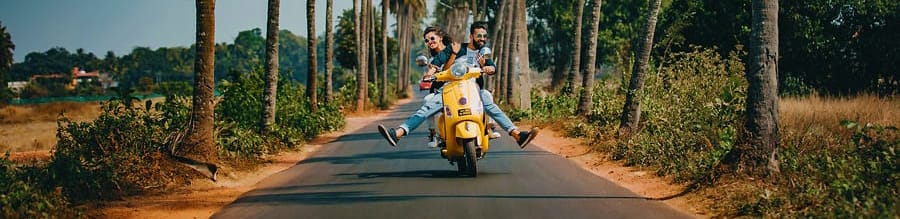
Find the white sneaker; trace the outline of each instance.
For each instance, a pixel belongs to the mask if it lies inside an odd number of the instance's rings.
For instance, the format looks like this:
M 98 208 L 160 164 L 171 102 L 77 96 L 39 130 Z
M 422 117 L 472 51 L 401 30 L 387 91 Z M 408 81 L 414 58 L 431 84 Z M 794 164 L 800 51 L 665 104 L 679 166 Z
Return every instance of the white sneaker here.
M 430 141 L 427 143 L 428 147 L 432 148 L 436 148 L 438 146 L 437 139 L 438 138 L 432 138 L 431 141 Z

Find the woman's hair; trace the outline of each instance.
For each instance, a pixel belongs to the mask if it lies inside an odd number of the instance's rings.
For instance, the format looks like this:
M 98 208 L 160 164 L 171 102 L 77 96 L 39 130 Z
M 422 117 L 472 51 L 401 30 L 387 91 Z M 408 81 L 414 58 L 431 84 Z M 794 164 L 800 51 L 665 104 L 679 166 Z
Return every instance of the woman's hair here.
M 434 33 L 442 38 L 442 43 L 446 46 L 450 46 L 453 41 L 450 35 L 445 32 L 441 29 L 436 27 L 431 26 L 426 28 L 423 33 L 423 39 L 428 33 L 435 32 L 437 33 Z M 431 51 L 429 48 L 429 52 L 430 52 L 432 56 L 437 55 L 438 51 Z

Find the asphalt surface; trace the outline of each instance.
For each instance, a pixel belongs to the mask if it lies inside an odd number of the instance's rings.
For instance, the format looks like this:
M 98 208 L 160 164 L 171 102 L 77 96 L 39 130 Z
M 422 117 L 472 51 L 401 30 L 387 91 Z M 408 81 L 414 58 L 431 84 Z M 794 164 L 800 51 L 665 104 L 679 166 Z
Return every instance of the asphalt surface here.
M 421 97 L 415 101 L 402 105 L 383 120 L 370 124 L 355 132 L 344 135 L 334 142 L 325 145 L 316 153 L 292 167 L 260 182 L 255 190 L 245 193 L 211 218 L 524 218 L 689 218 L 690 216 L 673 209 L 659 201 L 649 200 L 582 169 L 571 161 L 533 146 L 521 151 L 507 134 L 491 143 L 491 150 L 478 164 L 479 175 L 475 178 L 458 176 L 456 168 L 440 156 L 437 150 L 426 146 L 427 127 L 423 126 L 398 142 L 398 148 L 393 148 L 377 132 L 377 124 L 382 123 L 389 127 L 399 125 L 422 104 Z

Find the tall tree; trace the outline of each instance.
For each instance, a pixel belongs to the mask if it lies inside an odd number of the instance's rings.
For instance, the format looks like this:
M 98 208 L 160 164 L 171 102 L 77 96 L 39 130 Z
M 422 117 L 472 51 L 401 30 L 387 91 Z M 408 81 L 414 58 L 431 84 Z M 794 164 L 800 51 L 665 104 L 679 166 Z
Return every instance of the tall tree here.
M 642 41 L 636 44 L 636 57 L 633 64 L 631 77 L 629 87 L 626 94 L 626 100 L 622 111 L 619 133 L 627 135 L 637 130 L 640 119 L 640 95 L 644 81 L 644 77 L 647 73 L 648 69 L 651 50 L 653 46 L 653 42 L 658 13 L 660 8 L 661 0 L 651 0 L 648 10 L 647 19 L 643 27 L 644 31 Z
M 514 19 L 519 12 L 515 8 L 516 0 L 509 0 L 507 4 L 508 11 L 507 20 L 504 25 L 504 44 L 503 63 L 501 63 L 502 75 L 504 87 L 501 91 L 505 100 L 509 103 L 512 99 L 514 86 L 515 81 L 513 76 L 515 66 L 513 62 L 515 49 L 513 45 L 514 44 L 515 36 L 513 27 Z
M 752 0 L 752 17 L 749 60 L 746 76 L 748 83 L 747 106 L 746 104 L 747 120 L 745 124 L 749 145 L 739 146 L 737 152 L 740 156 L 741 165 L 747 168 L 748 173 L 759 176 L 767 176 L 779 172 L 778 155 L 779 126 L 778 115 L 778 95 L 777 76 L 779 44 L 778 37 L 778 0 Z
M 566 84 L 563 90 L 564 93 L 568 94 L 572 94 L 576 90 L 575 87 L 576 83 L 575 81 L 577 72 L 580 72 L 580 67 L 582 32 L 582 24 L 585 0 L 579 0 L 575 6 L 577 12 L 576 14 L 575 25 L 573 28 L 575 32 L 574 44 L 572 52 L 572 66 L 570 71 L 567 75 Z
M 377 64 L 377 48 L 376 41 L 377 37 L 375 32 L 376 18 L 374 11 L 373 0 L 368 0 L 367 14 L 368 22 L 366 29 L 368 36 L 367 40 L 368 48 L 368 61 L 370 69 L 369 70 L 370 74 L 368 77 L 371 81 L 375 89 L 377 89 L 379 84 L 379 77 Z
M 597 40 L 598 34 L 602 0 L 594 0 L 593 5 L 591 29 L 589 33 L 588 49 L 587 54 L 587 59 L 586 61 L 587 65 L 586 69 L 583 73 L 582 86 L 582 92 L 577 109 L 576 114 L 582 116 L 587 116 L 590 112 L 592 108 L 592 101 L 596 62 Z
M 359 74 L 357 80 L 358 95 L 357 102 L 357 111 L 364 111 L 368 101 L 368 51 L 368 30 L 367 32 L 368 23 L 367 8 L 369 7 L 368 0 L 363 0 L 360 5 L 360 14 L 359 43 L 360 46 L 359 53 L 360 60 L 359 65 Z
M 387 77 L 388 63 L 387 46 L 388 48 L 387 41 L 388 35 L 389 35 L 387 22 L 388 12 L 390 1 L 386 0 L 382 0 L 382 7 L 381 14 L 382 12 L 381 21 L 382 37 L 381 41 L 382 47 L 382 81 L 381 92 L 380 94 L 381 98 L 380 102 L 384 107 L 387 103 L 386 99 L 388 86 Z
M 505 43 L 504 34 L 505 31 L 501 28 L 505 22 L 508 9 L 507 4 L 509 0 L 500 0 L 500 6 L 499 11 L 494 20 L 496 21 L 493 26 L 490 41 L 491 44 L 494 49 L 494 59 L 497 60 L 498 68 L 501 61 L 502 63 L 502 56 L 504 52 Z M 501 92 L 503 87 L 503 74 L 500 73 L 500 68 L 499 67 L 494 81 L 493 90 L 496 101 L 502 99 L 503 92 Z
M 215 0 L 196 0 L 196 55 L 194 65 L 194 92 L 192 104 L 191 118 L 188 129 L 185 145 L 174 149 L 175 155 L 187 159 L 192 162 L 205 164 L 211 172 L 211 178 L 215 181 L 217 166 L 214 164 L 218 162 L 215 138 L 213 140 L 214 107 L 215 103 L 214 94 L 215 22 Z
M 360 22 L 364 20 L 361 16 L 361 11 L 365 6 L 365 0 L 361 2 L 358 0 L 354 0 L 354 16 L 356 28 L 355 29 L 356 33 L 355 37 L 356 41 L 357 61 L 357 90 L 356 111 L 364 111 L 367 100 L 366 91 L 367 84 L 365 67 L 364 62 L 364 49 L 365 47 L 362 42 L 365 39 L 363 35 L 364 31 L 362 31 L 363 24 Z
M 315 0 L 307 0 L 307 23 L 308 33 L 307 37 L 308 41 L 308 54 L 309 59 L 308 66 L 308 74 L 307 94 L 310 100 L 310 106 L 311 112 L 317 112 L 318 108 L 317 93 L 317 57 L 316 46 L 317 44 L 315 28 Z
M 518 109 L 527 110 L 531 109 L 531 98 L 530 94 L 531 88 L 531 75 L 529 57 L 528 43 L 529 39 L 528 34 L 528 30 L 526 24 L 526 0 L 517 0 L 515 9 L 516 11 L 513 30 L 516 35 L 516 52 L 514 53 L 517 57 L 516 62 L 517 73 L 514 75 L 518 88 L 515 92 L 511 101 L 512 105 Z
M 326 38 L 325 77 L 325 94 L 326 102 L 330 103 L 333 99 L 333 81 L 332 77 L 334 62 L 333 64 L 334 56 L 334 48 L 333 19 L 333 0 L 326 0 Z
M 277 91 L 279 68 L 279 20 L 280 0 L 268 0 L 266 47 L 265 60 L 265 73 L 264 108 L 260 131 L 264 133 L 272 131 L 272 126 L 275 122 Z
M 13 51 L 15 50 L 15 46 L 11 38 L 11 34 L 7 31 L 5 26 L 0 23 L 0 104 L 5 104 L 8 98 L 7 95 L 7 86 L 6 77 L 7 73 L 12 66 L 13 62 Z

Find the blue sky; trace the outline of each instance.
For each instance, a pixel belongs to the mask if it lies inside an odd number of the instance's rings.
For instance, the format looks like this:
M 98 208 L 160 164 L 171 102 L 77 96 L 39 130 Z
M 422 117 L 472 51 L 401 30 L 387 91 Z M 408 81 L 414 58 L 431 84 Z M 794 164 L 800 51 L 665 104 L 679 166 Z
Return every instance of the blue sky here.
M 42 52 L 54 47 L 63 47 L 71 51 L 82 48 L 100 57 L 112 49 L 119 56 L 129 53 L 134 47 L 143 46 L 152 48 L 180 46 L 187 46 L 194 42 L 195 18 L 195 1 L 188 0 L 0 0 L 0 20 L 10 33 L 16 47 L 14 56 L 15 62 L 22 62 L 26 54 L 33 52 Z M 216 0 L 216 42 L 231 42 L 239 31 L 246 30 L 258 27 L 265 30 L 267 7 L 266 1 L 228 0 Z M 280 27 L 299 35 L 306 36 L 306 0 L 282 0 L 280 11 Z M 320 35 L 325 31 L 325 0 L 316 0 L 316 32 Z M 334 0 L 334 25 L 337 25 L 337 16 L 345 9 L 352 8 L 352 0 Z M 393 15 L 389 20 L 389 25 L 394 25 Z M 380 5 L 381 0 L 374 0 L 374 5 Z M 428 1 L 429 8 L 433 7 L 433 1 Z

